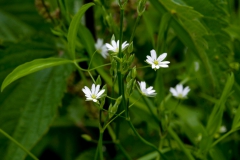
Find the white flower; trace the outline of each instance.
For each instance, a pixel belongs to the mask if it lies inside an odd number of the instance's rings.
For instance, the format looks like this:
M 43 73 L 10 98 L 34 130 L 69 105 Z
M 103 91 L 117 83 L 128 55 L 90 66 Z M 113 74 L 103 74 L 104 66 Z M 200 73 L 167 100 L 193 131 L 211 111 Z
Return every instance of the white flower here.
M 107 43 L 106 44 L 107 49 L 110 51 L 115 52 L 113 53 L 118 53 L 119 51 L 119 39 L 117 42 L 113 40 L 112 39 L 111 44 Z M 129 44 L 128 44 L 126 40 L 121 46 L 122 47 L 122 51 L 124 51 Z
M 95 43 L 95 47 L 100 54 L 106 59 L 108 55 L 107 50 L 108 52 L 106 45 L 103 44 L 103 40 L 101 39 L 97 39 L 97 42 Z
M 95 87 L 95 84 L 92 84 L 91 90 L 86 86 L 81 90 L 85 93 L 86 99 L 86 101 L 90 101 L 97 102 L 99 101 L 97 99 L 101 98 L 101 96 L 105 91 L 105 89 L 103 89 L 100 91 L 99 92 L 100 86 L 101 85 L 96 85 Z
M 183 85 L 182 84 L 178 84 L 176 87 L 176 89 L 171 87 L 170 90 L 170 91 L 174 97 L 181 99 L 183 99 L 187 98 L 187 95 L 190 90 L 190 88 L 188 86 L 184 88 L 183 89 Z
M 138 82 L 140 87 L 141 93 L 146 96 L 148 97 L 152 97 L 156 96 L 157 93 L 155 93 L 155 89 L 154 91 L 152 86 L 151 86 L 147 88 L 146 87 L 146 82 L 142 81 L 143 82 Z
M 161 54 L 157 59 L 157 55 L 156 52 L 154 49 L 150 51 L 151 55 L 152 56 L 147 56 L 146 62 L 151 65 L 152 65 L 152 69 L 156 69 L 154 70 L 161 68 L 159 67 L 167 68 L 169 63 L 171 62 L 167 61 L 162 61 L 166 58 L 167 54 L 168 53 L 165 53 Z

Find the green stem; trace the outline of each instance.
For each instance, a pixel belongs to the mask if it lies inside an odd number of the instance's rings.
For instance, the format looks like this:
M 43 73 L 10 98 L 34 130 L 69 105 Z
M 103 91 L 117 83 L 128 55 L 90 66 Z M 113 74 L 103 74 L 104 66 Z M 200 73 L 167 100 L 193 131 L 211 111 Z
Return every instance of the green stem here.
M 85 76 L 82 71 L 81 67 L 78 67 L 80 66 L 76 63 L 78 62 L 74 62 L 74 64 L 77 68 L 80 75 L 86 85 L 88 84 L 88 82 Z
M 152 67 L 149 65 L 141 67 L 139 67 L 135 69 L 140 69 Z
M 160 121 L 154 113 L 150 105 L 149 104 L 149 103 L 146 97 L 142 96 L 144 101 L 145 102 L 147 107 L 148 107 L 148 109 L 152 115 L 153 119 L 155 120 L 158 125 L 161 125 L 161 122 Z
M 38 158 L 29 151 L 23 146 L 8 134 L 4 131 L 1 129 L 0 128 L 0 133 L 1 133 L 14 143 L 23 150 L 30 156 L 35 160 L 38 160 Z
M 120 143 L 116 143 L 119 148 L 122 152 L 126 158 L 127 160 L 131 160 L 131 158 L 126 151 L 122 146 Z
M 136 19 L 132 33 L 130 38 L 129 42 L 130 44 L 133 40 L 137 26 L 141 17 L 141 16 L 138 15 L 137 19 Z
M 232 133 L 236 131 L 237 130 L 231 130 L 225 134 L 218 139 L 213 143 L 211 147 L 213 147 L 222 140 Z
M 166 160 L 166 157 L 160 152 L 158 148 L 151 143 L 147 141 L 139 135 L 139 134 L 135 129 L 133 125 L 130 120 L 131 119 L 127 119 L 129 125 L 135 134 L 142 142 L 151 147 L 158 152 L 161 157 L 164 157 L 162 158 Z
M 100 130 L 100 132 L 98 144 L 99 145 L 98 149 L 100 157 L 100 160 L 104 160 L 103 156 L 102 143 L 103 135 L 103 131 Z
M 187 150 L 183 143 L 176 133 L 170 128 L 172 127 L 169 127 L 168 130 L 169 134 L 174 138 L 172 139 L 176 139 L 175 140 L 179 145 L 182 149 L 185 154 L 188 158 L 190 160 L 195 160 L 193 156 L 191 154 L 189 150 Z
M 97 50 L 93 53 L 93 57 L 92 55 L 90 62 L 88 66 L 88 70 L 90 68 L 92 61 L 92 60 L 94 56 L 97 51 Z

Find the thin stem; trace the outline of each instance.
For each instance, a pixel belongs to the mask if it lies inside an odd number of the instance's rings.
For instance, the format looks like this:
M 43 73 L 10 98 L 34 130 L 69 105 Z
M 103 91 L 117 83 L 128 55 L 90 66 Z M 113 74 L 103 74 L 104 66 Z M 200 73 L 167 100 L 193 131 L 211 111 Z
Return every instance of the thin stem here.
M 126 117 L 122 116 L 121 116 L 122 112 L 121 113 L 120 115 L 120 113 L 118 114 L 115 113 L 115 115 L 114 113 L 109 111 L 105 109 L 102 109 L 102 110 L 113 114 L 116 116 L 121 117 L 121 118 L 126 119 Z M 123 114 L 125 111 L 124 109 Z
M 218 139 L 213 143 L 211 147 L 213 147 L 222 140 L 232 133 L 236 131 L 237 130 L 231 130 L 225 134 Z
M 93 82 L 96 84 L 96 82 L 92 75 L 90 71 L 88 71 L 88 73 L 90 76 Z
M 135 69 L 141 69 L 151 67 L 150 65 L 146 65 L 148 66 L 138 67 Z
M 118 99 L 115 98 L 111 98 L 113 97 L 105 96 L 108 98 L 115 101 Z
M 23 150 L 30 156 L 35 160 L 38 160 L 38 158 L 29 151 L 23 146 L 12 137 L 7 133 L 1 129 L 0 128 L 0 133 L 1 133 L 14 143 Z
M 166 158 L 158 149 L 158 148 L 151 143 L 147 141 L 139 135 L 139 134 L 135 129 L 131 121 L 129 120 L 131 119 L 127 119 L 128 123 L 135 134 L 142 142 L 151 147 L 158 152 L 161 157 L 164 157 L 162 158 L 166 160 Z
M 144 101 L 145 101 L 146 105 L 148 108 L 148 109 L 152 115 L 157 124 L 161 125 L 161 122 L 160 121 L 154 113 L 147 100 L 146 97 L 142 96 Z
M 77 63 L 78 62 L 73 62 L 75 66 L 76 66 L 81 77 L 81 79 L 82 77 L 84 82 L 87 86 L 88 82 L 84 74 L 82 73 L 83 69 L 80 67 L 79 66 Z
M 106 63 L 108 64 L 101 65 L 97 67 L 90 69 L 87 71 L 91 71 L 102 67 L 111 65 L 111 63 Z
M 126 151 L 122 146 L 120 143 L 116 143 L 119 148 L 122 152 L 126 158 L 127 160 L 131 160 L 131 158 Z
M 137 19 L 136 19 L 132 33 L 130 38 L 129 42 L 130 44 L 133 40 L 137 26 L 141 17 L 141 16 L 138 15 Z
M 88 66 L 88 70 L 90 68 L 92 61 L 92 60 L 94 56 L 97 51 L 97 50 L 93 53 L 93 57 L 92 55 L 90 62 Z
M 118 117 L 126 111 L 124 109 L 123 111 L 116 115 L 115 113 L 116 116 L 111 119 L 103 128 L 104 131 L 112 121 L 113 122 L 117 117 Z M 125 116 L 124 119 L 126 119 Z M 121 117 L 122 117 L 122 116 L 121 115 Z
M 98 149 L 100 157 L 100 160 L 104 160 L 103 156 L 102 143 L 103 135 L 103 131 L 100 130 L 100 132 L 98 144 L 99 145 Z
M 182 149 L 185 154 L 188 158 L 190 160 L 195 160 L 195 159 L 191 154 L 189 150 L 187 149 L 186 148 L 181 140 L 178 136 L 172 129 L 173 128 L 169 127 L 168 130 L 169 133 L 178 144 Z

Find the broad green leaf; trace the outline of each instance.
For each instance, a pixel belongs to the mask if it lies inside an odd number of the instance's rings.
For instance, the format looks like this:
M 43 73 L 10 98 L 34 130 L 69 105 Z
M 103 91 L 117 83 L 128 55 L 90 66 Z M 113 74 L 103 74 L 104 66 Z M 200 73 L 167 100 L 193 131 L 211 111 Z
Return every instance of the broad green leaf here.
M 66 79 L 72 71 L 73 66 L 69 65 L 65 65 L 47 69 L 30 75 L 21 79 L 19 83 L 13 88 L 8 92 L 8 96 L 1 100 L 0 111 L 0 127 L 7 130 L 9 134 L 26 148 L 30 150 L 36 143 L 46 132 L 51 124 L 56 114 L 57 108 L 60 102 L 64 92 L 66 88 Z M 22 160 L 26 157 L 26 153 L 22 150 L 12 143 L 9 143 L 7 150 L 4 157 L 5 160 Z M 1 138 L 1 143 L 5 140 Z M 11 130 L 8 128 L 12 128 Z
M 56 58 L 49 58 L 45 59 L 40 59 L 34 60 L 30 62 L 28 62 L 19 66 L 15 69 L 7 76 L 3 82 L 1 88 L 1 92 L 5 88 L 10 84 L 16 80 L 22 77 L 27 75 L 38 71 L 44 69 L 55 66 L 60 65 L 66 64 L 68 63 L 72 63 L 72 61 L 66 59 Z
M 23 38 L 32 34 L 34 30 L 29 26 L 20 20 L 13 16 L 1 10 L 0 11 L 0 41 L 5 42 L 5 41 L 10 42 L 16 42 Z
M 70 24 L 70 27 L 69 27 L 67 39 L 68 39 L 68 46 L 70 57 L 73 59 L 75 59 L 75 46 L 77 39 L 77 35 L 81 21 L 81 19 L 84 13 L 86 12 L 88 8 L 94 5 L 94 3 L 90 3 L 83 5 L 79 10 L 78 12 L 73 18 Z

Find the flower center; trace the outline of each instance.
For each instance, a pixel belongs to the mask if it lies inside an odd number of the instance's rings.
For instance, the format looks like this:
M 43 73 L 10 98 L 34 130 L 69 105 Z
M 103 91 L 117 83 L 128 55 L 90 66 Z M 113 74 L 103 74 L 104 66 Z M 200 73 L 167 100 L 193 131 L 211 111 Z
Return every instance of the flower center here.
M 96 99 L 97 96 L 94 94 L 93 94 L 90 96 L 94 99 Z
M 178 96 L 179 98 L 183 98 L 183 97 L 182 93 L 179 93 Z
M 156 60 L 155 59 L 153 63 L 156 65 L 158 65 L 160 63 Z

